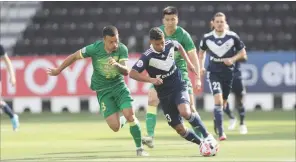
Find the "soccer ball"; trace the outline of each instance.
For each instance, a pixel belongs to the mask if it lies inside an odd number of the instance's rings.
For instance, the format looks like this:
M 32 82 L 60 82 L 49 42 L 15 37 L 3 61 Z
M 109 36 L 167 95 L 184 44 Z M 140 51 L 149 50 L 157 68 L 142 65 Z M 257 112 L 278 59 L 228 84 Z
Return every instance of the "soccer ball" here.
M 200 154 L 203 156 L 207 157 L 211 156 L 215 156 L 217 154 L 219 146 L 216 140 L 205 140 L 201 142 L 200 147 Z

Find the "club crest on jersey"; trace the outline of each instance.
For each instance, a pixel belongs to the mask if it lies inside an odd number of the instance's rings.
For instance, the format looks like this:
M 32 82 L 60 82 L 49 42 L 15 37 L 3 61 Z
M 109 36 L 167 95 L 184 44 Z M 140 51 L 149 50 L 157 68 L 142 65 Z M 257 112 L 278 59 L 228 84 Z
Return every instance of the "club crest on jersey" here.
M 138 67 L 142 67 L 143 65 L 143 61 L 141 60 L 139 60 L 136 65 Z

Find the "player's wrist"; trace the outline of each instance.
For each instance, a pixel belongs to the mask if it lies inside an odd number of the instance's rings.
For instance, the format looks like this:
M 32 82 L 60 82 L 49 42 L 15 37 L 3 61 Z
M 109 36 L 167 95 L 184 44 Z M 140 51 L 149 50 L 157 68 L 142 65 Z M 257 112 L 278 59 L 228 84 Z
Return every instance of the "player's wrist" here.
M 153 78 L 149 77 L 148 76 L 147 80 L 149 83 L 153 83 Z

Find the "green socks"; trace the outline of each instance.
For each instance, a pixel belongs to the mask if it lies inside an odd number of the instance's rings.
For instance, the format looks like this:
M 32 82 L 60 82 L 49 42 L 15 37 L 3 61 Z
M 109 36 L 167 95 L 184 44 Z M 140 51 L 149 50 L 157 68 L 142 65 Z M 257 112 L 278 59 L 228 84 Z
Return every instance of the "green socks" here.
M 148 106 L 146 116 L 146 123 L 147 135 L 151 137 L 154 137 L 154 132 L 156 124 L 157 107 L 153 106 Z
M 141 129 L 138 122 L 137 123 L 137 119 L 136 118 L 134 122 L 131 122 L 129 123 L 130 127 L 130 132 L 133 138 L 137 148 L 141 148 L 142 147 L 142 143 L 141 139 L 142 139 L 141 133 Z

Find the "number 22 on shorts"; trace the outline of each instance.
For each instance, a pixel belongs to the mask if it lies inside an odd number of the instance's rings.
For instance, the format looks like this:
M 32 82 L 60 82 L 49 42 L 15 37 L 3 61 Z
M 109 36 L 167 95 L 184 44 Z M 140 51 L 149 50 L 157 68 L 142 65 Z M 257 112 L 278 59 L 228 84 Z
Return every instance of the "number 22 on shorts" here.
M 213 89 L 213 90 L 217 90 L 221 89 L 220 82 L 214 82 L 212 83 Z

